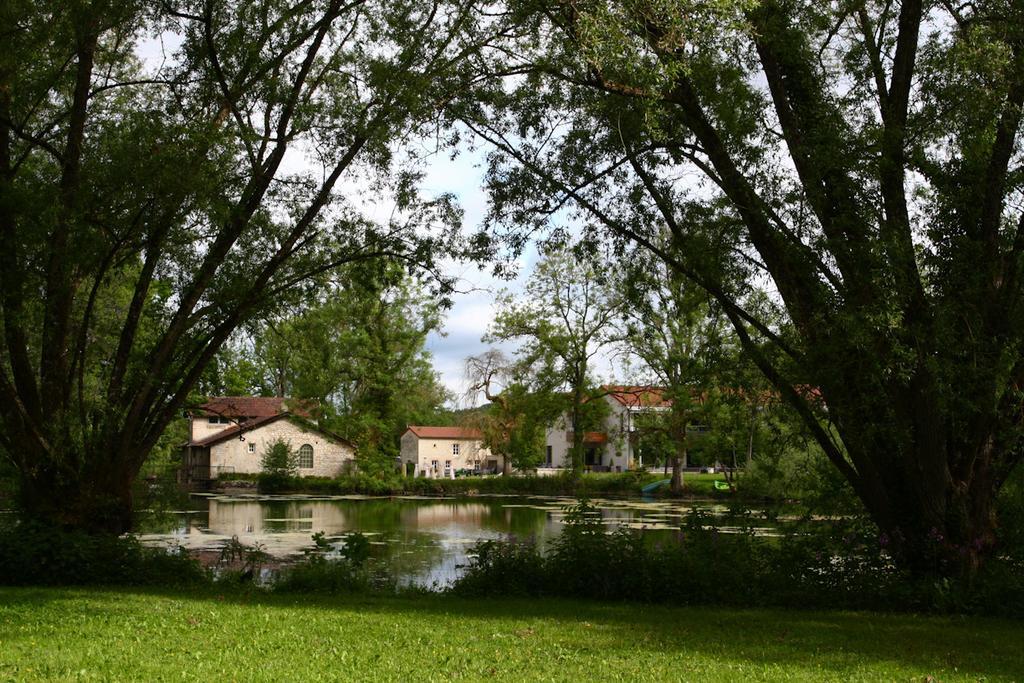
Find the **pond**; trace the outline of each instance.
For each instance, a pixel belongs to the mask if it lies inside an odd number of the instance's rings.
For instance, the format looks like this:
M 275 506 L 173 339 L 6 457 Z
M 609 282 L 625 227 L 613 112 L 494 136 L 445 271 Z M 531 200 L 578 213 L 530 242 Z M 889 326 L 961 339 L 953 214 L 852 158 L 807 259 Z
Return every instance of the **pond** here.
M 273 557 L 287 560 L 313 547 L 312 534 L 323 532 L 334 547 L 343 547 L 347 535 L 357 531 L 370 539 L 372 560 L 405 584 L 448 585 L 468 561 L 470 548 L 480 540 L 514 537 L 533 538 L 542 546 L 562 531 L 567 507 L 576 503 L 575 498 L 484 496 L 470 498 L 331 496 L 194 495 L 189 498 L 191 509 L 144 517 L 140 522 L 140 540 L 149 545 L 181 546 L 193 551 L 218 550 L 234 537 L 246 545 L 258 545 Z M 624 527 L 641 530 L 644 534 L 667 535 L 675 534 L 686 516 L 697 507 L 710 514 L 720 532 L 738 531 L 738 522 L 725 506 L 706 503 L 648 500 L 592 499 L 607 530 Z M 754 533 L 773 534 L 777 527 L 766 521 Z

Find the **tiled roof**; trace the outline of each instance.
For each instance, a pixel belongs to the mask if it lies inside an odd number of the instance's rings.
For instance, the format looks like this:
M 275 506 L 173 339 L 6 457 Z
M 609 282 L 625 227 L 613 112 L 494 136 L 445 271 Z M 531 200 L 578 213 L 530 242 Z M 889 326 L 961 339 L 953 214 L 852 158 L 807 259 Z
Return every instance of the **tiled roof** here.
M 622 405 L 628 407 L 667 407 L 671 405 L 671 400 L 665 397 L 663 388 L 652 386 L 605 386 L 604 389 L 610 397 Z
M 287 413 L 278 413 L 248 420 L 242 424 L 229 427 L 203 439 L 190 442 L 188 445 L 192 446 L 205 447 L 228 440 L 256 427 L 276 421 L 276 420 L 287 416 Z
M 313 402 L 275 397 L 230 396 L 228 397 L 212 397 L 194 412 L 198 415 L 208 416 L 215 415 L 232 418 L 259 418 L 273 416 L 287 411 L 300 416 L 309 417 L 314 409 Z
M 473 428 L 441 426 L 424 426 L 410 425 L 406 430 L 412 432 L 420 438 L 457 439 L 470 440 L 481 439 L 483 435 L 481 431 Z
M 187 444 L 188 446 L 201 447 L 208 447 L 231 439 L 256 428 L 284 418 L 294 418 L 298 417 L 287 412 L 276 414 L 248 420 L 242 424 L 233 426 L 216 433 L 201 440 L 193 441 Z M 333 433 L 323 429 L 299 417 L 296 421 L 309 431 L 318 433 L 333 440 L 353 446 L 351 442 Z

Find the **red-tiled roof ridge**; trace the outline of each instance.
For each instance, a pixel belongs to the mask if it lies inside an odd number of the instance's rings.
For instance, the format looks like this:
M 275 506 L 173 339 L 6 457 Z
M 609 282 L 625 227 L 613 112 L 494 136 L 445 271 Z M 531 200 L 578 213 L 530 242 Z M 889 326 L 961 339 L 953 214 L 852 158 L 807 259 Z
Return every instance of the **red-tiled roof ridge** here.
M 420 438 L 461 439 L 481 439 L 483 435 L 481 431 L 477 429 L 466 427 L 446 426 L 408 425 L 406 432 L 410 431 Z

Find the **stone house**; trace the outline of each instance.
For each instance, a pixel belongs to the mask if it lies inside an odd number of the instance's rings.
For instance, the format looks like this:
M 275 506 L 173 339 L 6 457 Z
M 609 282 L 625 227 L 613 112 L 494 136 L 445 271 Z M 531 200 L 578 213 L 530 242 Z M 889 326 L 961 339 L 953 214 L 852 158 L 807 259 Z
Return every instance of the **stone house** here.
M 239 473 L 254 474 L 262 470 L 262 457 L 268 445 L 281 438 L 289 443 L 297 455 L 300 476 L 337 476 L 353 469 L 355 465 L 355 447 L 350 442 L 317 426 L 309 404 L 276 397 L 217 397 L 189 412 L 189 441 L 183 446 L 181 480 L 185 486 L 198 486 L 226 475 Z
M 470 471 L 476 474 L 501 472 L 502 458 L 493 455 L 482 443 L 482 434 L 479 430 L 461 427 L 423 426 L 409 426 L 402 436 L 400 442 L 400 453 L 402 471 L 405 476 L 451 478 L 460 470 Z

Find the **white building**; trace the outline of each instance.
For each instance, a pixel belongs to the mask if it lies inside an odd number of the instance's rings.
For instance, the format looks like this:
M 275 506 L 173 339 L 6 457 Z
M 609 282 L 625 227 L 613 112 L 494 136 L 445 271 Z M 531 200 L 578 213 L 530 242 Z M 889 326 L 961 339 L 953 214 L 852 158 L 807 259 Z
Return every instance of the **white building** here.
M 190 438 L 183 448 L 182 484 L 194 485 L 235 473 L 255 474 L 262 471 L 262 458 L 269 444 L 282 439 L 290 444 L 297 457 L 300 476 L 337 476 L 353 469 L 355 465 L 355 448 L 351 443 L 318 427 L 310 415 L 309 406 L 300 402 L 291 405 L 286 399 L 262 397 L 220 397 L 212 399 L 189 414 Z
M 584 433 L 584 467 L 591 471 L 621 472 L 634 469 L 642 464 L 642 454 L 637 451 L 637 430 L 636 419 L 639 414 L 668 411 L 672 405 L 660 388 L 647 386 L 605 386 L 600 389 L 605 393 L 600 399 L 608 403 L 609 411 L 603 430 Z M 571 467 L 571 450 L 573 439 L 573 431 L 569 414 L 564 414 L 547 430 L 543 468 L 557 469 Z
M 476 473 L 496 473 L 502 469 L 501 457 L 493 455 L 482 443 L 482 433 L 478 430 L 463 427 L 423 426 L 409 426 L 401 438 L 400 445 L 402 471 L 405 476 L 451 478 L 460 470 Z

